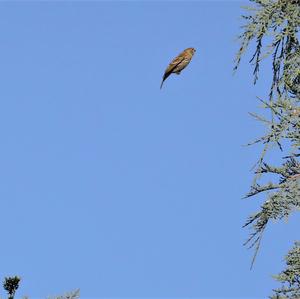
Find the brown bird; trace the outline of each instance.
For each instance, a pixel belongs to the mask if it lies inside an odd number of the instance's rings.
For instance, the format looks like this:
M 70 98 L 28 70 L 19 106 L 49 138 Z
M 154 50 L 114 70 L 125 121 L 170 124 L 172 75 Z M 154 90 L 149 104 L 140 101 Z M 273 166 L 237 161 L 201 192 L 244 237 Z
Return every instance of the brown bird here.
M 196 51 L 194 48 L 187 48 L 182 52 L 175 58 L 174 58 L 165 71 L 160 88 L 162 88 L 164 81 L 173 73 L 179 75 L 182 70 L 189 64 L 193 56 Z

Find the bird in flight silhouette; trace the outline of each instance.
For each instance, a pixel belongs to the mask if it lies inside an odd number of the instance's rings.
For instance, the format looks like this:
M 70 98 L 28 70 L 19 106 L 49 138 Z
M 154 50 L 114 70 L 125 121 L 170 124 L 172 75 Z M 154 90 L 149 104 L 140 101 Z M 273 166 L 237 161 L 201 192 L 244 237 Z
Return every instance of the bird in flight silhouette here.
M 175 58 L 174 58 L 165 71 L 161 84 L 160 88 L 162 88 L 164 81 L 173 73 L 179 75 L 184 68 L 189 64 L 193 56 L 196 51 L 194 48 L 187 48 L 182 52 Z

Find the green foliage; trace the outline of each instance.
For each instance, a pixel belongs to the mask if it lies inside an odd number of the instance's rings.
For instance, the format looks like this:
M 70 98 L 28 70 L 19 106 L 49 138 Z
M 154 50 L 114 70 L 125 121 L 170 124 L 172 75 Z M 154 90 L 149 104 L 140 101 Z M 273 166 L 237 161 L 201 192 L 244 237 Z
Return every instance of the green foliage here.
M 3 284 L 3 288 L 7 291 L 8 295 L 8 299 L 13 299 L 15 295 L 16 290 L 18 289 L 21 278 L 17 276 L 13 276 L 15 277 L 5 277 Z M 80 290 L 78 289 L 75 290 L 67 293 L 63 295 L 51 297 L 47 298 L 49 299 L 78 299 L 80 295 Z M 24 299 L 28 299 L 28 297 L 26 296 L 22 298 Z
M 242 27 L 243 31 L 239 37 L 241 45 L 236 57 L 235 71 L 238 67 L 242 57 L 252 41 L 255 45 L 255 49 L 250 61 L 253 65 L 254 85 L 257 81 L 262 60 L 270 61 L 273 73 L 270 89 L 266 99 L 260 99 L 264 111 L 263 115 L 270 115 L 270 119 L 252 112 L 253 117 L 264 124 L 266 128 L 266 133 L 249 144 L 259 143 L 263 145 L 262 152 L 254 169 L 254 180 L 250 190 L 246 196 L 247 198 L 260 194 L 265 194 L 265 200 L 259 211 L 249 217 L 244 226 L 250 226 L 252 230 L 249 239 L 244 243 L 255 250 L 251 267 L 252 267 L 259 249 L 264 231 L 270 220 L 280 220 L 289 217 L 291 213 L 300 208 L 300 164 L 298 160 L 300 153 L 300 55 L 299 33 L 300 23 L 300 0 L 252 0 L 255 4 L 251 7 L 246 7 L 247 15 L 243 16 L 245 23 Z M 267 154 L 272 148 L 277 148 L 282 165 L 271 165 L 267 160 Z M 277 280 L 290 282 L 290 288 L 295 287 L 296 280 L 287 280 L 287 277 L 277 276 Z M 273 179 L 266 183 L 260 183 L 270 179 Z M 292 259 L 291 263 L 296 262 Z
M 63 295 L 56 296 L 47 298 L 50 299 L 78 299 L 80 296 L 80 290 L 78 289 L 76 290 L 75 290 L 71 292 L 66 293 Z
M 3 284 L 3 288 L 7 291 L 8 295 L 8 299 L 13 299 L 16 291 L 18 289 L 20 280 L 22 280 L 17 276 L 13 276 L 15 277 L 5 277 Z
M 274 295 L 269 298 L 274 299 L 298 298 L 300 298 L 300 243 L 296 242 L 293 248 L 289 252 L 285 258 L 287 266 L 285 270 L 278 275 L 274 276 L 276 279 L 282 283 L 282 287 L 274 290 Z
M 241 41 L 241 46 L 236 57 L 236 64 L 234 69 L 237 69 L 242 57 L 252 40 L 256 40 L 256 49 L 250 61 L 254 66 L 254 83 L 258 80 L 259 68 L 261 60 L 272 55 L 273 80 L 270 93 L 270 98 L 275 90 L 280 94 L 284 91 L 291 91 L 296 86 L 300 79 L 299 72 L 299 61 L 300 57 L 299 48 L 299 42 L 297 36 L 300 24 L 300 1 L 280 0 L 275 1 L 267 0 L 261 1 L 251 0 L 257 3 L 257 7 L 247 7 L 249 14 L 242 16 L 246 21 L 246 25 L 242 26 L 244 32 L 238 37 Z M 266 46 L 263 47 L 264 40 L 268 40 Z M 297 89 L 299 94 L 299 86 Z

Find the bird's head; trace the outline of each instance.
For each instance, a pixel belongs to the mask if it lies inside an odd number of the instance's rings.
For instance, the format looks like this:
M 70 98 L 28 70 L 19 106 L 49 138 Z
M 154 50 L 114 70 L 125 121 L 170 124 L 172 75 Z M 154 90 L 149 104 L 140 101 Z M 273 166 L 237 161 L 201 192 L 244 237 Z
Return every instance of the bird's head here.
M 196 51 L 196 49 L 191 47 L 192 48 L 187 48 L 185 51 L 192 55 L 194 55 L 194 54 Z

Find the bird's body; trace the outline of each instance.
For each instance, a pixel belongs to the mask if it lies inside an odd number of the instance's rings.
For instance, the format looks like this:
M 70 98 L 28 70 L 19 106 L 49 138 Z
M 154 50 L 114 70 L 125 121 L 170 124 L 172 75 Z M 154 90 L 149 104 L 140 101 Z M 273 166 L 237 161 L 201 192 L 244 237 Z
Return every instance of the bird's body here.
M 193 56 L 196 51 L 194 48 L 187 48 L 175 58 L 174 58 L 165 71 L 161 84 L 160 88 L 162 88 L 164 81 L 173 73 L 179 75 L 182 70 L 189 64 Z

